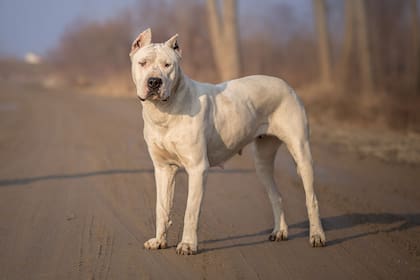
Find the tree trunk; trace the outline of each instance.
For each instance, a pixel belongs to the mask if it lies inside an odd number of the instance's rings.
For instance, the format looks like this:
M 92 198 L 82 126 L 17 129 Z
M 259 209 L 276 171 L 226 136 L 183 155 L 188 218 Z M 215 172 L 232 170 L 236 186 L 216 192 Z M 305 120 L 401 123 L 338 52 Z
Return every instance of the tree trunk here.
M 341 84 L 343 87 L 347 87 L 349 82 L 348 79 L 351 66 L 352 49 L 352 45 L 354 38 L 354 19 L 353 15 L 354 15 L 353 9 L 354 3 L 352 0 L 345 0 L 344 16 L 345 20 L 344 33 L 344 42 L 342 47 L 341 62 Z
M 320 83 L 324 86 L 329 87 L 332 85 L 331 50 L 328 31 L 327 18 L 327 10 L 325 0 L 313 0 L 313 6 L 315 14 L 315 18 L 316 30 L 318 38 L 318 55 L 321 71 L 321 78 Z
M 411 0 L 411 15 L 412 25 L 413 57 L 412 63 L 413 63 L 412 67 L 413 75 L 412 77 L 413 81 L 413 86 L 415 93 L 419 95 L 420 93 L 420 52 L 419 25 L 417 0 Z
M 207 0 L 207 7 L 209 27 L 213 52 L 217 68 L 220 76 L 222 80 L 227 80 L 239 77 L 240 73 L 240 61 L 238 37 L 237 11 L 236 6 L 236 0 L 223 0 L 223 12 L 219 14 L 216 0 Z
M 374 89 L 374 85 L 372 67 L 371 52 L 369 42 L 369 33 L 368 29 L 366 13 L 365 2 L 364 0 L 352 0 L 354 3 L 354 8 L 356 22 L 357 32 L 357 38 L 359 59 L 359 63 L 361 79 L 362 88 L 365 93 L 371 93 Z

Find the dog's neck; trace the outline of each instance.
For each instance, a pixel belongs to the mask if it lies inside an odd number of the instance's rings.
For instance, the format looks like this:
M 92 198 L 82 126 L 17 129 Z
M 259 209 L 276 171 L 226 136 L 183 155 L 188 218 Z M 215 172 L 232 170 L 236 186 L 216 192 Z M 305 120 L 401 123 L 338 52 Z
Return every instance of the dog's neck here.
M 156 126 L 164 127 L 169 127 L 171 122 L 177 119 L 175 116 L 181 116 L 190 114 L 191 100 L 191 92 L 190 88 L 191 84 L 191 80 L 187 77 L 180 73 L 179 78 L 174 85 L 170 96 L 167 101 L 153 100 L 147 100 L 142 102 L 143 108 L 143 117 L 144 121 L 152 123 Z

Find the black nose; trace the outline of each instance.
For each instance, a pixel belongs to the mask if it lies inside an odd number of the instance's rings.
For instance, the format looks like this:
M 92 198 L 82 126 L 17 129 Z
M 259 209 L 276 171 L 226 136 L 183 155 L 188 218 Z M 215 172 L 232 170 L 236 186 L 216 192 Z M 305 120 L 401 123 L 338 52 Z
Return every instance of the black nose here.
M 147 80 L 147 85 L 149 89 L 154 90 L 158 89 L 162 84 L 162 79 L 153 77 Z

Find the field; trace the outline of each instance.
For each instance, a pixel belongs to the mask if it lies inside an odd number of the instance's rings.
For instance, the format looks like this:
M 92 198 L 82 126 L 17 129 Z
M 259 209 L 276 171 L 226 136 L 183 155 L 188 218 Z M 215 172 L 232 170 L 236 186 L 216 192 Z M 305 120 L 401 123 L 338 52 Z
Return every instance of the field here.
M 404 135 L 313 124 L 312 145 L 316 175 L 316 189 L 328 242 L 325 248 L 311 248 L 308 241 L 308 226 L 303 189 L 290 156 L 283 146 L 276 159 L 276 179 L 284 199 L 290 237 L 288 241 L 273 243 L 267 240 L 273 224 L 270 203 L 254 172 L 251 149 L 247 147 L 242 156 L 235 156 L 223 169 L 211 169 L 209 176 L 199 228 L 199 254 L 195 256 L 176 256 L 175 247 L 181 237 L 187 190 L 187 176 L 182 172 L 178 175 L 173 213 L 173 224 L 169 234 L 169 249 L 157 251 L 143 250 L 143 242 L 154 235 L 155 192 L 153 170 L 142 135 L 141 105 L 136 98 L 115 98 L 78 94 L 70 90 L 46 90 L 40 87 L 3 83 L 0 97 L 0 279 L 309 279 L 420 279 L 420 188 L 419 139 L 417 134 Z

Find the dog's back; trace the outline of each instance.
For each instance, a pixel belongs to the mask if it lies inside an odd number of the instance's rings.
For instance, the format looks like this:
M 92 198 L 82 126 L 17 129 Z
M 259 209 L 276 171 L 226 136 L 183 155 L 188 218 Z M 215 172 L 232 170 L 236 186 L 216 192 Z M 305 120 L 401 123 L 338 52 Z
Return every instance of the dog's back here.
M 253 141 L 257 137 L 262 135 L 271 134 L 272 129 L 271 124 L 273 118 L 277 118 L 276 122 L 288 121 L 285 118 L 288 112 L 304 117 L 304 111 L 294 92 L 286 82 L 278 78 L 260 75 L 255 75 L 229 81 L 216 85 L 206 84 L 195 82 L 196 93 L 198 97 L 205 100 L 201 101 L 202 106 L 201 110 L 208 111 L 208 115 L 205 123 L 209 141 L 207 146 L 210 165 L 215 166 L 220 164 L 228 159 L 235 154 L 246 145 Z M 288 106 L 282 106 L 285 102 Z

